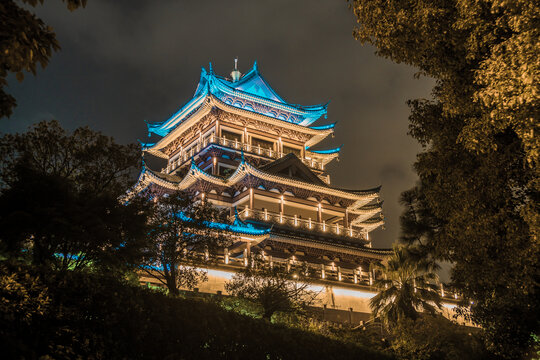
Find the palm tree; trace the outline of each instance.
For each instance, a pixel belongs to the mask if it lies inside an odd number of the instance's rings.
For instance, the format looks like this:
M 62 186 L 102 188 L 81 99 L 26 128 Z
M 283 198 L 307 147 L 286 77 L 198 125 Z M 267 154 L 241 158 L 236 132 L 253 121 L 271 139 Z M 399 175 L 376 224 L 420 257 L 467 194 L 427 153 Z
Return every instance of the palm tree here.
M 385 325 L 394 324 L 405 317 L 416 321 L 420 312 L 436 313 L 436 308 L 441 309 L 440 296 L 434 283 L 438 278 L 434 271 L 438 269 L 438 265 L 432 261 L 418 258 L 412 255 L 412 248 L 396 245 L 393 249 L 393 253 L 386 263 L 376 265 L 375 269 L 380 271 L 382 275 L 374 284 L 380 292 L 370 300 L 370 306 L 375 317 L 380 316 Z

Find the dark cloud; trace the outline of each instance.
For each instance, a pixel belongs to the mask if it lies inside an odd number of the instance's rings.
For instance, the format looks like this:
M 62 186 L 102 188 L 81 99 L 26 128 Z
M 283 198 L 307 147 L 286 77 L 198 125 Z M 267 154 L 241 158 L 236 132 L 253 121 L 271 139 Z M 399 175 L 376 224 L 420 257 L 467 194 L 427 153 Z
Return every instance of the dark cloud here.
M 276 91 L 288 101 L 307 105 L 329 101 L 329 121 L 338 121 L 335 138 L 326 140 L 320 147 L 345 144 L 340 161 L 330 166 L 333 182 L 337 187 L 366 188 L 381 184 L 387 225 L 385 231 L 377 230 L 372 236 L 376 246 L 388 246 L 398 237 L 400 208 L 398 202 L 400 192 L 412 186 L 415 180 L 411 166 L 419 149 L 416 143 L 406 135 L 408 111 L 406 99 L 428 96 L 433 83 L 430 79 L 413 80 L 414 69 L 374 56 L 374 48 L 361 45 L 352 38 L 354 19 L 345 1 L 312 0 L 308 1 L 275 0 L 266 2 L 252 1 L 107 1 L 89 0 L 87 8 L 70 13 L 62 2 L 48 2 L 36 10 L 38 15 L 55 29 L 62 47 L 45 70 L 39 70 L 37 78 L 27 77 L 22 84 L 12 80 L 8 90 L 17 98 L 19 105 L 11 119 L 0 120 L 1 131 L 23 131 L 28 125 L 43 119 L 57 118 L 68 129 L 87 124 L 124 142 L 133 142 L 146 136 L 143 120 L 158 121 L 166 119 L 191 97 L 195 89 L 201 67 L 212 61 L 217 73 L 226 74 L 232 70 L 233 58 L 239 56 L 241 71 L 247 71 L 254 60 L 258 60 L 260 70 Z

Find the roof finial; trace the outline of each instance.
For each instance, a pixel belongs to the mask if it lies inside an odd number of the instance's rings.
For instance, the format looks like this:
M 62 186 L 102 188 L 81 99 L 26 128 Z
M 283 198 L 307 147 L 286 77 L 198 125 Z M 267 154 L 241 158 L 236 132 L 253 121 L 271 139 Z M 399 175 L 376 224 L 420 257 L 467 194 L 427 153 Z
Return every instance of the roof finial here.
M 241 75 L 242 75 L 238 69 L 237 65 L 238 63 L 238 58 L 237 56 L 234 60 L 235 64 L 234 66 L 234 70 L 231 73 L 232 82 L 236 82 L 240 79 Z
M 212 74 L 213 74 L 213 69 L 212 64 L 213 63 L 209 62 L 209 73 Z

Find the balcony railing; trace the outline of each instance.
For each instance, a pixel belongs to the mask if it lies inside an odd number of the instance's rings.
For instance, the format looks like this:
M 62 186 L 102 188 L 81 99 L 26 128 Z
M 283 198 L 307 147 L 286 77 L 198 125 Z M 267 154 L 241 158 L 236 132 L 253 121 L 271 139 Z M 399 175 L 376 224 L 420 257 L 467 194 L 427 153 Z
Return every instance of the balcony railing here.
M 280 224 L 316 232 L 323 232 L 343 236 L 359 239 L 366 239 L 365 232 L 355 229 L 352 227 L 345 227 L 336 223 L 329 224 L 324 221 L 320 222 L 315 221 L 310 218 L 306 219 L 296 215 L 292 216 L 279 213 L 272 212 L 265 209 L 263 210 L 257 210 L 246 208 L 239 213 L 240 219 L 253 219 Z
M 332 261 L 318 264 L 301 261 L 294 255 L 286 259 L 270 256 L 268 256 L 263 250 L 262 255 L 264 262 L 264 266 L 278 267 L 281 271 L 290 273 L 301 272 L 306 276 L 314 280 L 319 279 L 329 281 L 333 281 L 348 284 L 353 284 L 372 287 L 375 281 L 375 274 L 368 268 L 358 267 L 354 269 L 340 267 Z M 217 265 L 223 264 L 235 267 L 245 267 L 249 265 L 248 257 L 246 251 L 241 255 L 234 257 L 227 254 L 217 256 Z M 462 297 L 453 289 L 446 289 L 439 283 L 439 292 L 442 298 L 446 300 L 458 300 Z
M 254 146 L 250 144 L 213 135 L 204 139 L 192 147 L 187 151 L 183 150 L 175 161 L 167 166 L 165 170 L 169 173 L 179 167 L 207 146 L 211 144 L 216 144 L 239 150 L 243 150 L 244 152 L 262 156 L 274 159 L 278 159 L 288 154 L 259 146 Z M 312 160 L 311 159 L 301 158 L 302 162 L 309 167 L 315 169 L 324 170 L 324 162 Z

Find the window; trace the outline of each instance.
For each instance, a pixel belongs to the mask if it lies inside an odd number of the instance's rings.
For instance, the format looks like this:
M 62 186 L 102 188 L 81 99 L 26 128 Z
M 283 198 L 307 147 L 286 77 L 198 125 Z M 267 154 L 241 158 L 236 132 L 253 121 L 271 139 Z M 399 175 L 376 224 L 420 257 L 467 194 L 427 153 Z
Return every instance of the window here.
M 300 158 L 301 157 L 301 153 L 300 149 L 286 146 L 283 146 L 283 152 L 285 155 L 291 153 L 295 154 L 296 156 Z
M 268 149 L 273 150 L 274 144 L 273 142 L 260 139 L 256 138 L 252 138 L 251 142 L 253 147 L 259 147 L 259 146 L 263 149 Z
M 240 134 L 224 130 L 222 130 L 222 137 L 229 140 L 234 141 L 242 142 L 242 135 Z

